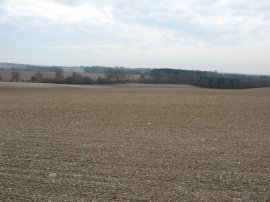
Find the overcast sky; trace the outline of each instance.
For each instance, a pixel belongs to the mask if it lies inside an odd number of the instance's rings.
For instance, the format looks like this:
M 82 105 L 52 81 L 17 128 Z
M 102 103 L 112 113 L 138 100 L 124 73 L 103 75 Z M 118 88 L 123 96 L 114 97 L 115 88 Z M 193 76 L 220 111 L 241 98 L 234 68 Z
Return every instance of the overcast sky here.
M 209 70 L 216 70 L 220 72 L 228 72 L 266 74 L 270 74 L 270 0 L 12 0 L 0 0 L 0 62 L 11 62 L 50 65 L 65 65 L 69 66 L 86 65 L 122 66 L 130 67 L 173 68 Z

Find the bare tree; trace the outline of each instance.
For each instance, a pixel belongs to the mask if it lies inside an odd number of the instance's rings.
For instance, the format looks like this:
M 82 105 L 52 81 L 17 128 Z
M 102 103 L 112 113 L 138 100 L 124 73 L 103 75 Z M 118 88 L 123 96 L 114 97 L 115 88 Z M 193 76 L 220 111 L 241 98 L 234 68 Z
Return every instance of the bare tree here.
M 64 78 L 64 73 L 63 75 L 64 70 L 61 68 L 57 68 L 55 71 L 55 75 L 56 79 L 60 79 Z
M 37 82 L 42 82 L 43 78 L 43 74 L 39 71 L 37 72 L 36 72 L 35 76 L 37 80 Z
M 113 81 L 121 82 L 122 80 L 122 82 L 125 81 L 126 76 L 125 71 L 125 69 L 121 67 L 115 67 L 117 68 L 112 68 L 108 69 L 104 72 L 106 77 L 110 80 Z
M 43 74 L 39 71 L 35 73 L 35 75 L 31 77 L 31 81 L 34 82 L 42 82 L 43 80 Z
M 15 81 L 18 82 L 20 78 L 20 75 L 18 71 L 15 71 L 11 72 L 11 81 Z

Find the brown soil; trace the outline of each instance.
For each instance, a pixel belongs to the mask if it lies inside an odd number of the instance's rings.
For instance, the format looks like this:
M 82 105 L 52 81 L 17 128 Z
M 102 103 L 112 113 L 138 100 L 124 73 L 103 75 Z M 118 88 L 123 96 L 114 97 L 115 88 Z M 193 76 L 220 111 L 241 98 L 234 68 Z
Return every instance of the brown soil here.
M 211 90 L 189 87 L 128 85 L 80 87 L 53 85 L 32 85 L 0 83 L 0 201 L 270 201 L 270 89 L 236 90 Z

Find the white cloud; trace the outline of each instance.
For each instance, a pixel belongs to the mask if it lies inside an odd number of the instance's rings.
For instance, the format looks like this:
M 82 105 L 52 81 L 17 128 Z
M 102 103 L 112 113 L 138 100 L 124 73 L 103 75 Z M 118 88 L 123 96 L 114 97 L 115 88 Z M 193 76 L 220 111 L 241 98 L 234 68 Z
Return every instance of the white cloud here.
M 5 13 L 2 17 L 2 21 L 19 21 L 22 26 L 32 25 L 39 26 L 53 26 L 69 31 L 75 27 L 86 32 L 93 32 L 94 27 L 99 27 L 99 31 L 109 34 L 120 40 L 127 41 L 144 41 L 147 43 L 156 41 L 157 44 L 172 41 L 179 43 L 187 42 L 190 43 L 202 43 L 216 45 L 224 45 L 239 44 L 254 40 L 258 40 L 259 37 L 267 37 L 270 32 L 270 18 L 268 10 L 262 12 L 261 8 L 270 7 L 270 2 L 263 0 L 259 3 L 254 0 L 192 0 L 188 1 L 180 0 L 162 0 L 156 1 L 152 0 L 138 1 L 121 0 L 87 1 L 70 1 L 64 0 L 60 1 L 52 0 L 6 0 L 2 5 L 2 9 Z M 46 32 L 50 29 L 56 29 L 53 27 L 49 27 Z M 94 26 L 91 31 L 89 26 Z
M 267 55 L 270 50 L 263 42 L 270 42 L 270 0 L 158 0 L 145 0 L 141 1 L 123 0 L 6 0 L 0 2 L 0 44 L 1 42 L 0 53 L 4 52 L 3 47 L 13 48 L 24 47 L 24 50 L 28 47 L 44 49 L 49 54 L 52 50 L 59 51 L 55 60 L 62 57 L 61 61 L 77 56 L 82 61 L 93 61 L 97 64 L 105 59 L 107 65 L 148 66 L 171 67 L 208 66 L 219 66 L 223 68 L 236 64 L 242 67 L 241 73 L 245 66 L 250 67 L 257 62 L 266 69 L 270 62 Z M 73 66 L 76 62 L 69 61 Z M 261 52 L 259 47 L 264 47 Z M 239 55 L 238 59 L 234 55 Z M 258 56 L 263 55 L 263 59 Z
M 96 25 L 110 23 L 112 19 L 111 9 L 109 6 L 102 8 L 98 8 L 93 5 L 89 3 L 82 3 L 84 4 L 74 6 L 70 5 L 60 4 L 55 1 L 47 0 L 9 0 L 5 2 L 3 7 L 6 13 L 6 16 L 10 18 L 11 20 L 15 20 L 21 18 L 28 18 L 29 20 L 36 19 L 50 21 L 56 23 L 81 23 L 92 24 Z

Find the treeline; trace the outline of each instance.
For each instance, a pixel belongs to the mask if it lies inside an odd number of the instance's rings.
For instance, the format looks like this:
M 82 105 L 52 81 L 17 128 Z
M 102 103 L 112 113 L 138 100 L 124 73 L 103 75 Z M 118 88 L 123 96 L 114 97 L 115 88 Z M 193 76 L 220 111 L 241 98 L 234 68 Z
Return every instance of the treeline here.
M 28 82 L 45 83 L 66 84 L 117 84 L 131 82 L 128 77 L 127 75 L 128 75 L 124 68 L 109 68 L 104 72 L 104 76 L 100 77 L 99 78 L 95 80 L 88 76 L 85 76 L 80 73 L 76 72 L 73 72 L 71 76 L 65 77 L 64 74 L 64 70 L 61 68 L 57 67 L 54 71 L 55 73 L 54 77 L 50 78 L 44 78 L 43 72 L 39 71 L 38 71 L 32 76 Z M 20 78 L 21 76 L 19 71 L 13 70 L 10 73 L 10 77 L 9 81 L 13 82 L 17 82 L 21 80 Z M 0 70 L 0 81 L 2 81 L 1 72 Z
M 65 84 L 94 84 L 94 80 L 91 78 L 87 76 L 82 76 L 81 74 L 74 72 L 73 71 L 72 75 L 65 78 L 63 73 L 63 69 L 59 68 L 58 67 L 55 71 L 55 77 L 53 78 L 43 78 L 43 74 L 41 72 L 37 72 L 34 76 L 31 77 L 31 81 L 34 82 L 46 83 Z
M 84 76 L 79 73 L 75 72 L 73 72 L 71 76 L 66 77 L 65 78 L 63 73 L 64 73 L 63 69 L 59 68 L 58 67 L 55 71 L 55 77 L 53 78 L 44 78 L 42 72 L 36 72 L 35 75 L 31 77 L 31 82 L 47 83 L 64 84 L 87 84 L 85 85 L 94 84 L 113 84 L 126 83 L 130 81 L 126 78 L 126 72 L 121 68 L 111 68 L 107 69 L 104 73 L 105 77 L 100 77 L 96 80 L 95 80 L 88 76 Z M 12 72 L 13 76 L 14 72 Z
M 32 71 L 49 72 L 53 72 L 57 70 L 58 69 L 62 69 L 65 67 L 59 66 L 48 66 L 36 65 L 24 64 L 6 63 L 0 63 L 0 70 L 4 70 L 19 71 Z
M 151 82 L 161 84 L 185 84 L 208 88 L 227 89 L 240 89 L 247 88 L 266 87 L 270 87 L 270 76 L 243 75 L 239 74 L 226 74 L 214 72 L 204 71 L 178 70 L 180 69 L 153 69 L 150 73 L 150 81 L 146 80 L 145 82 Z
M 0 70 L 22 71 L 32 71 L 49 72 L 53 72 L 57 70 L 58 69 L 63 69 L 64 71 L 71 72 L 75 71 L 76 72 L 96 73 L 104 73 L 109 70 L 120 69 L 124 69 L 125 73 L 128 74 L 147 74 L 152 70 L 148 68 L 137 68 L 117 67 L 119 66 L 114 67 L 96 66 L 75 66 L 71 67 L 65 66 L 47 66 L 37 65 L 25 64 L 5 63 L 0 63 Z
M 120 70 L 125 72 L 125 74 L 146 74 L 150 73 L 151 69 L 147 68 L 134 68 L 118 67 L 119 66 L 113 67 L 96 66 L 89 66 L 91 67 L 86 66 L 82 66 L 82 67 L 86 73 L 106 73 L 108 71 L 112 71 L 116 70 L 116 71 Z
M 55 84 L 115 84 L 132 83 L 170 84 L 186 84 L 205 88 L 226 89 L 238 89 L 262 87 L 270 87 L 270 76 L 247 75 L 237 74 L 230 74 L 207 71 L 190 70 L 172 69 L 139 69 L 141 70 L 134 69 L 130 69 L 123 67 L 114 67 L 116 68 L 95 66 L 91 67 L 83 67 L 85 72 L 98 73 L 103 73 L 104 75 L 95 80 L 88 76 L 84 76 L 77 72 L 73 72 L 71 76 L 64 77 L 64 68 L 53 66 L 51 70 L 55 71 L 55 76 L 52 78 L 44 78 L 42 73 L 38 67 L 38 70 L 31 78 L 30 82 L 57 83 Z M 11 77 L 10 81 L 20 81 L 20 75 L 18 71 L 15 70 L 11 72 Z M 140 75 L 139 78 L 137 77 L 130 80 L 130 76 L 135 74 Z M 0 81 L 2 80 L 0 70 Z

